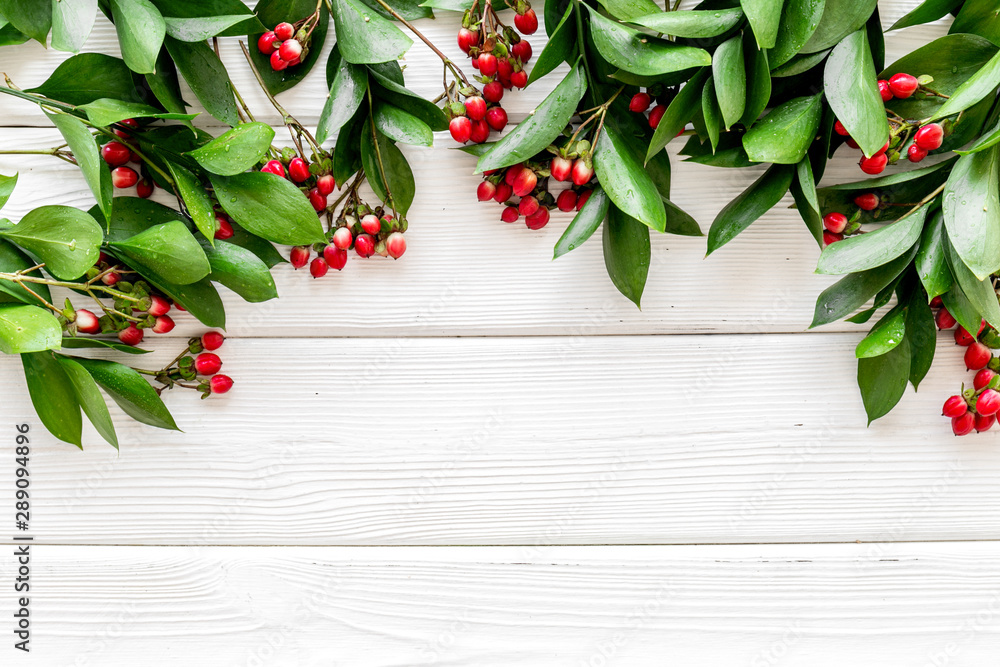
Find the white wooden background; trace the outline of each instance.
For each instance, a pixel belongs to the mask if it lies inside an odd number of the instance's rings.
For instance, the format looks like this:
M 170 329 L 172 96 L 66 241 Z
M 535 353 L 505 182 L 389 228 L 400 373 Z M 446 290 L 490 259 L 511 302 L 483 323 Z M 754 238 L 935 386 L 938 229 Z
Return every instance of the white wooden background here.
M 27 420 L 33 426 L 33 651 L 29 658 L 11 649 L 14 564 L 7 532 L 0 572 L 0 663 L 52 665 L 588 665 L 981 665 L 994 663 L 1000 639 L 1000 458 L 995 434 L 955 439 L 938 407 L 963 379 L 959 351 L 942 335 L 938 363 L 920 391 L 867 430 L 851 352 L 863 331 L 844 323 L 806 333 L 816 294 L 831 281 L 812 273 L 818 252 L 795 212 L 780 207 L 707 261 L 704 238 L 657 237 L 642 312 L 618 295 L 605 275 L 598 240 L 553 263 L 550 250 L 570 218 L 558 215 L 541 233 L 499 222 L 499 207 L 475 202 L 473 164 L 442 135 L 435 150 L 407 149 L 419 181 L 405 257 L 398 262 L 351 259 L 345 272 L 316 281 L 286 265 L 275 270 L 281 300 L 256 306 L 227 298 L 231 337 L 221 352 L 238 387 L 225 398 L 167 397 L 183 433 L 170 433 L 119 420 L 120 455 L 87 430 L 85 452 L 48 438 L 30 408 L 17 360 L 0 359 L 3 504 L 13 504 L 13 425 Z M 52 158 L 0 156 L 0 173 L 21 172 L 19 187 L 2 213 L 14 220 L 40 204 L 93 204 L 77 170 Z M 712 169 L 674 162 L 675 199 L 707 228 L 717 211 L 756 177 L 756 171 Z M 62 142 L 33 105 L 0 99 L 0 149 L 49 147 Z M 0 67 L 21 87 L 36 85 L 67 55 L 32 44 L 0 50 Z M 314 124 L 326 96 L 321 70 L 281 99 L 300 120 Z M 441 78 L 430 52 L 418 43 L 407 58 L 407 85 L 433 96 Z M 222 48 L 233 79 L 261 117 L 277 120 L 253 85 L 233 39 Z M 947 30 L 944 23 L 891 34 L 888 62 Z M 454 14 L 420 26 L 457 58 Z M 513 119 L 523 118 L 555 82 L 504 99 Z M 116 54 L 113 29 L 101 19 L 86 49 Z M 880 5 L 886 27 L 917 4 L 915 0 L 884 0 Z M 849 155 L 830 165 L 828 183 L 860 176 Z M 202 329 L 180 316 L 175 343 Z

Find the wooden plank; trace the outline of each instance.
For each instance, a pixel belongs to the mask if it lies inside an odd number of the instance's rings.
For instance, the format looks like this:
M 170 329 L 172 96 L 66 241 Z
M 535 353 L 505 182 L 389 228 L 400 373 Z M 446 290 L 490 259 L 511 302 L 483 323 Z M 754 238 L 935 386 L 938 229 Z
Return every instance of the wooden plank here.
M 778 665 L 990 665 L 1000 647 L 997 614 L 1000 609 L 1000 550 L 996 543 L 960 544 L 646 547 L 555 549 L 541 561 L 526 560 L 517 548 L 351 549 L 33 547 L 31 608 L 33 621 L 32 657 L 47 664 L 117 665 L 230 665 L 382 667 L 429 664 L 493 666 L 525 665 Z M 0 577 L 13 580 L 12 556 L 0 558 Z M 13 600 L 9 594 L 3 601 L 6 619 L 11 618 Z
M 957 347 L 942 340 L 938 364 L 917 395 L 908 395 L 892 414 L 866 430 L 851 351 L 859 335 L 814 335 L 532 338 L 231 340 L 221 349 L 225 371 L 238 380 L 233 393 L 201 402 L 192 392 L 165 397 L 184 433 L 161 432 L 118 417 L 121 455 L 87 431 L 85 452 L 57 442 L 43 432 L 30 407 L 15 359 L 0 359 L 0 425 L 30 421 L 35 433 L 32 467 L 34 526 L 39 542 L 93 544 L 547 544 L 714 543 L 993 539 L 1000 535 L 1000 462 L 993 433 L 956 440 L 938 406 L 967 379 Z M 155 368 L 177 351 L 171 347 L 143 365 Z

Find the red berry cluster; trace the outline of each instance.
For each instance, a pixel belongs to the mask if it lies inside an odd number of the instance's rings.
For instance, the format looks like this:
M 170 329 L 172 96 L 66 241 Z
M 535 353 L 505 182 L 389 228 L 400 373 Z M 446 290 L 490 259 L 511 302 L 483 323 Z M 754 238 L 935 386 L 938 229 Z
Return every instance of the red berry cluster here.
M 959 324 L 954 335 L 956 344 L 967 348 L 963 358 L 968 371 L 976 371 L 972 388 L 967 389 L 963 386 L 961 394 L 952 396 L 945 401 L 942 414 L 952 420 L 953 433 L 959 436 L 968 434 L 974 429 L 978 432 L 986 431 L 992 427 L 1000 410 L 1000 375 L 1000 360 L 994 356 L 991 348 L 1000 347 L 1000 338 L 995 330 L 983 320 L 976 335 L 972 334 Z M 935 317 L 939 330 L 951 329 L 958 323 L 943 305 L 939 296 L 931 301 L 931 306 L 938 309 Z
M 636 93 L 631 99 L 629 107 L 632 112 L 644 114 L 648 111 L 648 121 L 649 127 L 656 130 L 675 93 L 673 89 L 666 89 L 665 93 L 658 85 Z
M 886 109 L 891 139 L 872 157 L 861 156 L 859 166 L 863 172 L 870 175 L 882 174 L 887 165 L 898 162 L 904 151 L 909 162 L 918 163 L 927 157 L 928 153 L 941 147 L 947 131 L 944 125 L 937 123 L 923 124 L 903 118 L 891 110 Z M 888 102 L 895 98 L 906 99 L 918 93 L 928 97 L 941 95 L 926 86 L 934 80 L 928 76 L 917 78 L 907 73 L 899 73 L 886 80 L 878 80 L 878 86 L 883 102 Z M 852 149 L 859 149 L 858 143 L 851 137 L 849 131 L 838 119 L 833 127 L 836 133 L 847 138 L 846 142 Z
M 286 22 L 279 23 L 273 30 L 264 33 L 258 40 L 258 48 L 261 53 L 270 57 L 270 67 L 276 71 L 281 71 L 299 64 L 308 55 L 310 38 L 313 30 L 318 23 L 317 14 L 294 24 Z
M 202 399 L 212 394 L 225 394 L 232 388 L 234 382 L 231 377 L 219 373 L 222 366 L 222 359 L 214 352 L 221 347 L 225 339 L 221 333 L 214 331 L 209 331 L 202 335 L 200 339 L 190 339 L 189 344 L 189 351 L 198 355 L 189 363 L 185 362 L 191 357 L 184 357 L 177 363 L 180 368 L 193 368 L 195 375 L 204 377 L 198 388 L 203 394 Z M 199 352 L 199 348 L 204 351 Z
M 123 189 L 135 186 L 137 197 L 146 198 L 151 196 L 155 188 L 153 180 L 147 175 L 139 157 L 132 151 L 133 141 L 127 131 L 118 128 L 113 131 L 122 141 L 110 141 L 101 148 L 101 156 L 111 169 L 112 182 L 115 188 Z M 117 125 L 135 129 L 139 128 L 138 122 L 133 119 L 119 121 Z M 139 164 L 143 174 L 141 178 L 139 173 L 134 168 L 127 166 L 130 162 Z
M 823 218 L 824 231 L 823 236 L 824 245 L 829 245 L 851 235 L 861 233 L 861 212 L 871 212 L 881 210 L 891 205 L 874 192 L 858 194 L 854 199 L 854 203 L 859 209 L 849 218 L 841 212 L 829 212 Z
M 328 198 L 338 186 L 327 165 L 316 163 L 311 164 L 302 158 L 292 153 L 287 155 L 283 155 L 281 159 L 274 159 L 267 161 L 260 171 L 289 179 L 300 187 L 317 213 L 322 213 L 328 208 Z
M 290 261 L 295 270 L 308 265 L 312 276 L 318 278 L 325 276 L 331 268 L 342 270 L 346 264 L 348 257 L 348 250 L 353 247 L 358 257 L 367 258 L 376 254 L 397 259 L 406 252 L 406 241 L 404 235 L 407 225 L 405 218 L 397 220 L 393 215 L 378 208 L 373 211 L 366 208 L 357 212 L 361 214 L 360 220 L 357 215 L 342 215 L 338 225 L 329 236 L 329 242 L 306 246 L 294 246 L 290 253 Z M 317 256 L 310 260 L 313 251 Z

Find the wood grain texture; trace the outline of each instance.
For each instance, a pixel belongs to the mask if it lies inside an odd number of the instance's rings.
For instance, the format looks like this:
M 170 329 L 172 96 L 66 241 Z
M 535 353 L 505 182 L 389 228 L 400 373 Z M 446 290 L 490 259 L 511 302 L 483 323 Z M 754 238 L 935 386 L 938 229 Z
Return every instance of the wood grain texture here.
M 225 371 L 239 383 L 230 394 L 203 402 L 190 392 L 165 397 L 184 433 L 163 432 L 117 417 L 122 448 L 120 456 L 89 429 L 84 453 L 47 436 L 34 418 L 14 359 L 0 361 L 0 425 L 31 421 L 35 435 L 33 477 L 36 540 L 55 543 L 110 544 L 548 544 L 713 543 L 997 539 L 1000 534 L 1000 464 L 993 435 L 956 439 L 939 406 L 970 375 L 961 370 L 960 349 L 942 339 L 939 363 L 917 395 L 909 394 L 891 415 L 866 429 L 851 353 L 859 335 L 608 337 L 228 340 L 222 351 Z M 168 345 L 147 367 L 173 355 Z
M 524 562 L 518 549 L 121 548 L 35 547 L 33 581 L 34 636 L 31 659 L 45 665 L 266 665 L 270 667 L 386 667 L 404 665 L 524 665 L 589 666 L 730 665 L 899 666 L 991 664 L 1000 646 L 1000 549 L 996 543 L 971 544 L 724 546 L 555 549 L 543 562 Z M 10 619 L 11 598 L 5 595 L 0 607 Z M 5 561 L 0 575 L 9 580 L 14 571 Z

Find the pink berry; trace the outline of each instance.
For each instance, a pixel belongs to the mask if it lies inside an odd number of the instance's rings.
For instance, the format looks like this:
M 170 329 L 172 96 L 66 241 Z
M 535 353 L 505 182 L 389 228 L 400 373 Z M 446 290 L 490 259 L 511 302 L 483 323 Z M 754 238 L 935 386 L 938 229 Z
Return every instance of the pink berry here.
M 484 143 L 489 138 L 490 128 L 486 122 L 482 120 L 473 120 L 470 135 L 470 140 L 475 143 L 480 144 Z
M 394 259 L 397 259 L 405 253 L 406 249 L 406 241 L 404 235 L 399 232 L 392 232 L 386 240 L 386 248 L 388 255 Z
M 218 227 L 214 234 L 214 238 L 220 240 L 225 240 L 230 238 L 234 235 L 234 231 L 232 225 L 227 219 L 217 215 L 216 219 Z
M 512 86 L 521 89 L 526 88 L 528 76 L 527 72 L 522 69 L 514 72 L 511 74 L 510 79 Z
M 477 197 L 479 201 L 488 201 L 492 199 L 496 193 L 496 187 L 491 181 L 482 181 L 477 188 Z
M 324 277 L 329 270 L 329 266 L 323 257 L 318 256 L 310 262 L 310 272 L 314 279 Z
M 528 228 L 533 230 L 537 230 L 542 228 L 549 222 L 550 216 L 548 208 L 544 207 L 540 207 L 536 212 L 531 215 L 526 217 L 525 221 Z
M 490 128 L 498 132 L 503 130 L 507 124 L 508 120 L 507 114 L 503 108 L 499 107 L 493 107 L 488 110 L 486 116 L 486 121 Z
M 913 163 L 918 163 L 927 157 L 928 151 L 919 147 L 915 143 L 907 149 L 907 159 Z
M 150 298 L 150 305 L 146 312 L 153 317 L 159 317 L 169 312 L 171 308 L 171 302 L 167 299 L 158 295 L 152 295 Z
M 856 196 L 853 202 L 862 210 L 867 211 L 871 211 L 879 207 L 880 201 L 878 196 L 873 193 L 866 193 Z
M 894 95 L 892 91 L 888 80 L 878 80 L 878 86 L 879 92 L 883 102 L 887 102 L 893 99 Z
M 918 81 L 913 75 L 902 73 L 892 76 L 889 80 L 889 88 L 895 97 L 903 99 L 910 98 L 920 85 Z
M 115 141 L 113 141 L 104 145 L 101 150 L 101 155 L 105 162 L 111 166 L 116 167 L 124 165 L 128 163 L 131 157 L 131 150 L 123 144 Z
M 283 164 L 277 160 L 269 160 L 261 170 L 262 172 L 276 175 L 283 178 L 285 177 L 285 170 Z
M 522 198 L 518 206 L 519 215 L 530 216 L 539 210 L 540 205 L 536 197 L 530 196 Z
M 353 242 L 353 236 L 351 230 L 346 226 L 344 227 L 338 227 L 334 233 L 332 240 L 334 246 L 342 250 L 346 250 L 350 248 Z
M 965 363 L 968 370 L 979 370 L 987 366 L 992 358 L 992 352 L 987 346 L 979 342 L 975 342 L 968 347 L 965 353 L 964 358 Z
M 511 78 L 514 73 L 514 66 L 510 59 L 505 57 L 500 57 L 497 62 L 497 78 L 504 89 L 509 89 L 512 87 Z
M 977 397 L 976 410 L 980 415 L 995 415 L 1000 408 L 1000 392 L 993 389 L 986 389 Z
M 927 151 L 931 151 L 940 148 L 943 142 L 944 134 L 943 127 L 937 123 L 931 123 L 920 128 L 916 133 L 914 139 L 915 145 Z
M 375 251 L 375 243 L 373 237 L 364 233 L 357 236 L 354 243 L 355 250 L 358 255 L 363 258 L 367 258 L 373 255 Z
M 484 86 L 483 91 L 483 96 L 488 102 L 496 104 L 500 102 L 503 96 L 503 87 L 498 81 L 491 81 Z
M 481 74 L 486 77 L 491 77 L 497 73 L 497 57 L 491 53 L 483 52 L 478 57 L 478 63 Z
M 631 112 L 640 113 L 644 113 L 649 107 L 651 103 L 651 98 L 649 94 L 645 92 L 638 92 L 631 98 L 629 107 Z
M 556 181 L 565 182 L 570 178 L 571 171 L 573 168 L 573 161 L 567 158 L 560 156 L 556 156 L 551 160 L 550 171 L 551 175 Z
M 537 184 L 537 176 L 531 169 L 523 168 L 517 175 L 512 186 L 514 194 L 520 197 L 526 196 L 534 190 Z
M 525 40 L 521 40 L 511 47 L 511 51 L 514 57 L 518 59 L 522 65 L 528 63 L 532 55 L 532 48 L 530 43 Z
M 572 211 L 577 205 L 578 196 L 576 192 L 572 190 L 565 190 L 557 197 L 557 206 L 560 211 L 567 212 Z
M 955 325 L 957 321 L 944 306 L 938 312 L 935 319 L 939 330 L 944 330 L 949 329 Z
M 850 133 L 842 123 L 842 122 L 836 119 L 834 126 L 834 130 L 839 136 L 849 137 Z
M 472 122 L 467 116 L 457 116 L 450 121 L 449 126 L 449 130 L 453 139 L 459 143 L 464 143 L 468 142 L 471 136 L 472 128 Z
M 520 163 L 508 167 L 504 174 L 504 182 L 512 186 L 520 174 L 525 168 L 524 163 Z
M 503 222 L 510 223 L 514 222 L 519 219 L 520 215 L 516 206 L 506 206 L 503 211 L 501 215 L 501 219 Z
M 133 324 L 129 324 L 126 328 L 118 332 L 118 337 L 121 342 L 127 345 L 135 346 L 142 342 L 144 336 L 144 332 Z
M 228 375 L 218 374 L 210 378 L 209 383 L 210 389 L 212 394 L 224 394 L 228 392 L 234 384 L 234 381 Z
M 78 332 L 86 334 L 96 334 L 100 332 L 101 328 L 98 317 L 91 311 L 84 309 L 80 309 L 76 311 L 76 319 L 75 321 Z
M 378 217 L 373 214 L 369 214 L 364 216 L 363 216 L 360 222 L 361 226 L 365 233 L 372 235 L 377 235 L 381 230 L 381 223 Z
M 288 168 L 288 172 L 291 179 L 296 183 L 301 183 L 309 179 L 310 177 L 309 165 L 305 160 L 299 157 L 295 157 L 290 162 Z
M 862 157 L 859 163 L 861 170 L 865 173 L 871 175 L 876 175 L 882 173 L 886 168 L 888 161 L 887 157 L 884 153 L 880 153 L 870 158 Z
M 112 182 L 115 187 L 121 189 L 132 187 L 138 182 L 139 178 L 136 171 L 128 167 L 121 166 L 112 170 Z
M 506 203 L 513 195 L 513 187 L 505 182 L 502 182 L 496 185 L 496 191 L 493 198 L 497 203 L 502 204 Z
M 346 264 L 348 257 L 346 249 L 343 249 L 331 244 L 326 246 L 323 251 L 323 256 L 329 266 L 334 269 L 339 271 L 343 269 Z
M 824 247 L 844 239 L 843 234 L 828 232 L 830 231 L 823 231 L 823 239 Z
M 996 414 L 986 415 L 976 414 L 974 418 L 974 426 L 977 433 L 989 430 L 996 422 Z
M 587 184 L 594 176 L 594 168 L 582 158 L 578 158 L 574 163 L 572 169 L 572 180 L 575 186 L 582 186 Z
M 201 336 L 201 344 L 205 350 L 212 351 L 219 349 L 223 344 L 225 339 L 224 335 L 216 331 L 209 331 Z
M 154 326 L 152 327 L 152 331 L 157 334 L 164 334 L 169 332 L 174 329 L 175 323 L 168 315 L 163 315 L 156 318 Z
M 848 218 L 844 214 L 837 212 L 832 212 L 823 217 L 823 222 L 825 229 L 834 234 L 840 234 L 845 230 L 848 223 Z
M 875 154 L 875 156 L 879 155 L 884 154 L 886 153 L 890 145 L 890 141 L 887 141 Z
M 312 207 L 318 212 L 325 210 L 327 208 L 328 202 L 327 197 L 320 194 L 317 188 L 314 188 L 309 191 L 308 196 L 309 201 Z
M 267 31 L 258 39 L 258 49 L 263 54 L 269 56 L 275 52 L 277 48 L 277 44 L 280 42 L 273 31 Z
M 487 112 L 487 107 L 485 99 L 477 95 L 466 99 L 465 102 L 466 113 L 471 120 L 476 121 L 484 120 Z
M 942 415 L 951 418 L 959 417 L 964 414 L 968 410 L 968 406 L 963 396 L 959 395 L 953 395 L 946 400 L 943 407 Z
M 103 284 L 109 286 L 113 286 L 121 280 L 121 276 L 116 272 L 112 271 L 103 275 L 101 279 Z
M 275 27 L 273 32 L 278 39 L 282 41 L 291 39 L 294 33 L 294 26 L 287 22 L 282 22 Z
M 845 143 L 851 148 L 855 150 L 861 149 L 859 145 L 852 137 L 848 137 Z
M 321 176 L 317 180 L 316 187 L 320 194 L 325 197 L 331 195 L 337 185 L 332 174 L 326 174 Z
M 468 54 L 472 48 L 479 44 L 479 33 L 463 27 L 458 31 L 458 44 L 460 48 L 464 53 Z
M 650 112 L 648 119 L 649 127 L 656 130 L 662 118 L 666 111 L 667 105 L 657 104 Z
M 964 327 L 960 326 L 955 331 L 954 336 L 956 344 L 961 346 L 968 347 L 977 339 L 969 333 Z
M 302 53 L 302 47 L 301 43 L 294 39 L 289 39 L 284 41 L 283 41 L 278 50 L 279 56 L 282 60 L 290 62 L 299 59 Z
M 212 352 L 203 352 L 196 357 L 194 365 L 198 374 L 206 376 L 210 376 L 218 373 L 222 366 L 222 360 L 218 355 Z
M 144 178 L 137 183 L 136 189 L 137 196 L 144 199 L 148 198 L 154 193 L 154 185 L 152 179 Z
M 287 68 L 289 65 L 288 61 L 281 59 L 279 51 L 276 51 L 270 55 L 270 65 L 274 71 L 281 71 Z
M 514 21 L 515 25 L 520 32 L 527 35 L 533 34 L 538 29 L 538 20 L 534 10 L 529 8 L 527 11 L 522 14 L 515 14 Z
M 294 246 L 290 252 L 290 262 L 295 269 L 301 268 L 308 263 L 310 256 L 310 251 L 308 246 Z
M 974 414 L 970 411 L 968 411 L 960 416 L 952 419 L 952 423 L 953 433 L 957 436 L 964 436 L 971 432 L 974 426 Z

